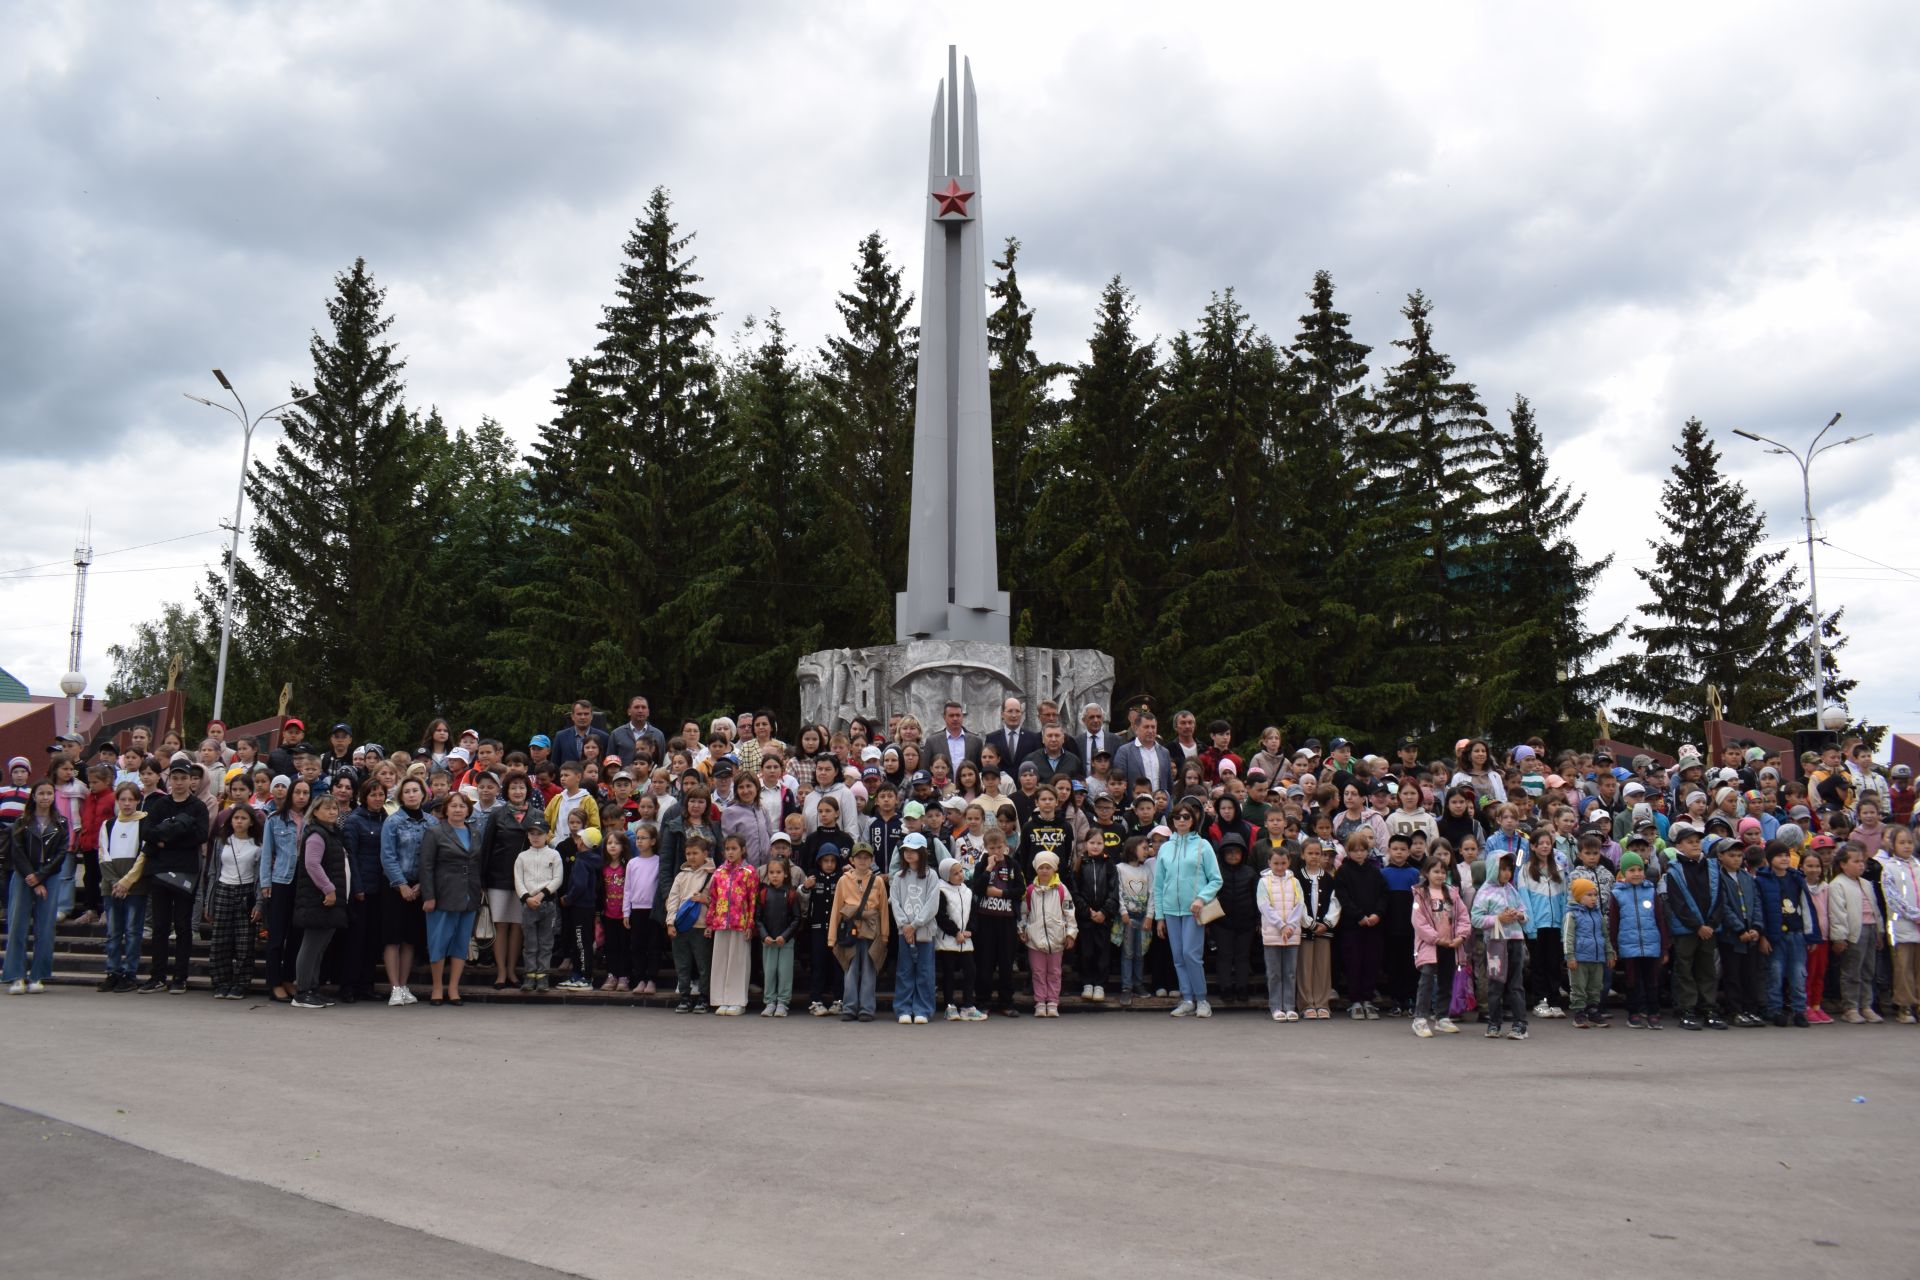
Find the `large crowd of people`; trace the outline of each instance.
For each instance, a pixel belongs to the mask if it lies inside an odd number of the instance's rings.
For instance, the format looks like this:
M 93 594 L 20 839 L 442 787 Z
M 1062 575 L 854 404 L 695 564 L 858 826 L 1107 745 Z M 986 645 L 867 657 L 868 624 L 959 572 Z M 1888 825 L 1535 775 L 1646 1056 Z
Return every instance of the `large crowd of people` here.
M 62 919 L 105 931 L 103 992 L 185 993 L 196 937 L 205 941 L 214 998 L 246 999 L 262 953 L 266 998 L 310 1011 L 369 999 L 414 1006 L 422 960 L 429 1006 L 462 1007 L 468 963 L 488 956 L 495 990 L 596 990 L 690 1014 L 790 1013 L 872 1022 L 887 973 L 898 1023 L 1059 1016 L 1065 990 L 1092 1004 L 1169 997 L 1177 1019 L 1262 1000 L 1272 1021 L 1401 1018 L 1423 1039 L 1481 1025 L 1485 1037 L 1525 1040 L 1532 1019 L 1569 1017 L 1572 1027 L 1658 1030 L 1915 1021 L 1920 1012 L 1920 878 L 1911 769 L 1878 767 L 1865 743 L 1844 740 L 1788 764 L 1756 745 L 1729 744 L 1716 760 L 1683 746 L 1673 767 L 1594 751 L 1460 739 L 1447 759 L 1426 759 L 1412 737 L 1375 756 L 1338 737 L 1286 747 L 1274 726 L 1240 744 L 1231 724 L 1175 713 L 1168 734 L 1144 699 L 1111 727 L 1104 708 L 1004 703 L 999 724 L 981 734 L 951 702 L 940 721 L 805 725 L 783 742 L 770 711 L 662 727 L 637 695 L 614 728 L 584 699 L 557 731 L 514 746 L 436 718 L 407 750 L 359 742 L 344 721 L 311 744 L 298 717 L 265 741 L 229 737 L 218 721 L 194 744 L 138 727 L 115 740 L 54 742 L 42 766 L 16 756 L 0 789 L 0 844 L 8 880 L 4 982 L 15 996 L 44 992 Z

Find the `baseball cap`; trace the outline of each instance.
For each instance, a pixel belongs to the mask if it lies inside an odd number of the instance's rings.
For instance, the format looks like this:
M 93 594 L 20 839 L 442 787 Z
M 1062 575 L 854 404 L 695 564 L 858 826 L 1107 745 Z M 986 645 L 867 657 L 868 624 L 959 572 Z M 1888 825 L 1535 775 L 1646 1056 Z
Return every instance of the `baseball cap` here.
M 908 801 L 902 808 L 901 814 L 903 818 L 923 818 L 926 811 L 925 805 L 918 801 Z
M 902 848 L 908 848 L 925 849 L 928 845 L 927 837 L 923 833 L 917 832 L 911 832 L 906 835 L 902 842 Z
M 346 733 L 351 734 L 352 730 L 349 723 L 342 721 L 334 724 L 329 732 L 334 734 L 341 733 Z
M 931 773 L 925 770 L 917 770 L 908 778 L 909 786 L 932 785 Z
M 534 748 L 551 749 L 551 740 L 547 735 L 539 734 L 532 737 L 529 741 L 529 747 Z
M 296 717 L 288 717 L 283 723 L 283 728 L 298 728 L 304 731 L 305 727 L 304 721 Z

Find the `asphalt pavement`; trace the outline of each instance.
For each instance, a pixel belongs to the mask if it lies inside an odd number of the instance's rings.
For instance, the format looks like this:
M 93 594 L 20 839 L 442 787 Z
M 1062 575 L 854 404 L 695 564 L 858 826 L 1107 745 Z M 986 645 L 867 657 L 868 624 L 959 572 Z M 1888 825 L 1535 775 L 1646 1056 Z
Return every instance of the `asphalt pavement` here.
M 1920 1274 L 1912 1192 L 1920 1173 L 1920 1030 L 1899 1027 L 1658 1033 L 1539 1024 L 1526 1044 L 1461 1036 L 1418 1041 L 1401 1022 L 1275 1025 L 1260 1013 L 1224 1014 L 1204 1023 L 1142 1014 L 925 1026 L 679 1016 L 651 1009 L 357 1007 L 316 1012 L 193 996 L 103 996 L 72 990 L 0 1001 L 0 1114 L 0 1221 L 8 1273 L 40 1277 L 217 1276 L 702 1276 L 1362 1274 L 1457 1276 L 1740 1275 L 1744 1278 Z

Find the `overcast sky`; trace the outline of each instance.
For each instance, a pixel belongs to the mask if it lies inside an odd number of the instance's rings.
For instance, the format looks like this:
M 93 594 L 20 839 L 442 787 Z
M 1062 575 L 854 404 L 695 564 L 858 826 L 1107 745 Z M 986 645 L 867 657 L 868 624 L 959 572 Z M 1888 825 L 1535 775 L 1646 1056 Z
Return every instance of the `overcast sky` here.
M 1327 268 L 1382 368 L 1406 292 L 1419 286 L 1436 301 L 1436 338 L 1500 415 L 1517 391 L 1532 398 L 1560 475 L 1589 494 L 1582 545 L 1618 556 L 1592 603 L 1598 626 L 1636 608 L 1650 517 L 1681 421 L 1700 415 L 1802 565 L 1798 468 L 1729 434 L 1736 425 L 1798 443 L 1843 409 L 1842 433 L 1875 433 L 1815 468 L 1823 607 L 1845 606 L 1857 714 L 1920 729 L 1913 656 L 1920 627 L 1920 551 L 1912 547 L 1920 340 L 1920 9 L 1898 2 L 1835 6 L 1364 6 L 1361 12 L 978 3 L 941 17 L 934 6 L 481 4 L 9 4 L 0 13 L 7 287 L 0 294 L 0 442 L 11 484 L 0 563 L 0 665 L 47 693 L 67 666 L 72 547 L 90 508 L 95 549 L 82 667 L 97 692 L 111 674 L 105 649 L 190 586 L 219 553 L 239 465 L 238 427 L 180 393 L 216 394 L 216 364 L 261 409 L 307 375 L 307 343 L 336 273 L 363 254 L 388 292 L 412 401 L 468 426 L 487 413 L 528 439 L 572 357 L 590 348 L 627 231 L 653 185 L 669 186 L 729 335 L 773 307 L 807 348 L 827 333 L 860 236 L 879 228 L 917 285 L 927 120 L 950 40 L 974 59 L 988 237 L 1016 235 L 1044 356 L 1079 361 L 1101 284 L 1116 272 L 1140 295 L 1148 334 L 1191 325 L 1213 289 L 1234 286 L 1261 328 L 1290 337 L 1313 270 Z

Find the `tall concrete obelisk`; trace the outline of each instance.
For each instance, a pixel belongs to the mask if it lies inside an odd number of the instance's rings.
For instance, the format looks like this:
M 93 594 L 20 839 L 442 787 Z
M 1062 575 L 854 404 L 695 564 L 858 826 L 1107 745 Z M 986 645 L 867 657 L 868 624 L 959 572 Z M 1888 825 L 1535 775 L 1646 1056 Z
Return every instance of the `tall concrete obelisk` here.
M 984 235 L 975 92 L 970 68 L 950 45 L 948 76 L 936 95 L 931 125 L 907 586 L 896 598 L 896 641 L 918 640 L 977 640 L 1002 645 L 1009 644 L 1009 597 L 998 585 L 987 338 Z
M 809 652 L 798 661 L 799 702 L 804 720 L 841 729 L 856 715 L 884 724 L 892 714 L 911 714 L 936 733 L 947 700 L 960 701 L 973 728 L 983 731 L 1000 725 L 1004 699 L 1015 695 L 1027 701 L 1026 725 L 1035 725 L 1038 699 L 1054 699 L 1071 728 L 1085 702 L 1108 703 L 1115 674 L 1111 657 L 1099 651 L 1010 646 L 1009 596 L 998 584 L 986 314 L 986 288 L 976 101 L 970 69 L 950 46 L 946 82 L 936 91 L 924 202 L 925 246 L 906 590 L 896 596 L 896 643 Z

